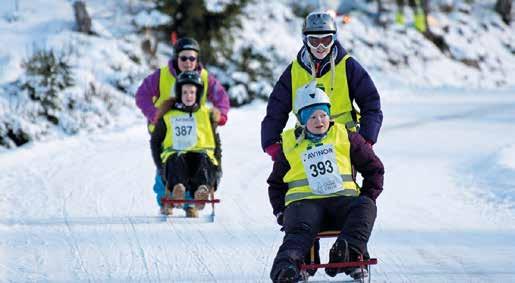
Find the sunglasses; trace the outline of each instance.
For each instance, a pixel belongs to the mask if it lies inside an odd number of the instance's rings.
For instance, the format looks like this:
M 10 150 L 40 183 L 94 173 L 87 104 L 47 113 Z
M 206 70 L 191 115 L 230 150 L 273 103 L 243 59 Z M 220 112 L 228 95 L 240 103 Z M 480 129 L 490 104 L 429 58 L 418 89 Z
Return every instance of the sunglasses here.
M 195 62 L 197 58 L 194 56 L 180 56 L 179 58 L 182 62 L 186 62 L 188 60 L 192 62 Z
M 317 49 L 321 44 L 325 49 L 329 47 L 334 43 L 335 39 L 335 35 L 333 34 L 311 34 L 306 36 L 306 40 L 309 47 Z

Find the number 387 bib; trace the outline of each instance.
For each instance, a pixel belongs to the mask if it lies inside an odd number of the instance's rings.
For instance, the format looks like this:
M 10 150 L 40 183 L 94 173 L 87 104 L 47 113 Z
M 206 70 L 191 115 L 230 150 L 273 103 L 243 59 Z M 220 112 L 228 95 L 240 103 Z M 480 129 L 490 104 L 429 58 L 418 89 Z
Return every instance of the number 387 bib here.
M 343 189 L 342 184 L 343 181 L 339 172 L 334 148 L 331 144 L 313 147 L 302 154 L 302 158 L 309 185 L 314 194 L 323 195 L 334 193 Z
M 197 143 L 196 121 L 194 116 L 186 115 L 178 116 L 172 117 L 173 133 L 173 147 L 176 149 L 181 150 L 189 148 L 193 146 Z

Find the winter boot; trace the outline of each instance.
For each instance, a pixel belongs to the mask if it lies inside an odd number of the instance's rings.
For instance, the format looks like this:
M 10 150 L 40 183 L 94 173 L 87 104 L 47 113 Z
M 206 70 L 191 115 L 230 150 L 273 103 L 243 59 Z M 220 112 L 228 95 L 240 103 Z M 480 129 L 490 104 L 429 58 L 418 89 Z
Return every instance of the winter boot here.
M 281 270 L 277 278 L 274 282 L 279 283 L 289 283 L 298 282 L 300 279 L 300 274 L 299 270 L 296 265 L 292 264 L 291 264 Z
M 353 278 L 355 280 L 361 280 L 368 277 L 368 271 L 367 267 L 353 267 L 346 271 L 346 275 L 347 274 Z
M 191 206 L 190 206 L 185 209 L 186 215 L 186 217 L 191 218 L 198 218 L 198 212 L 196 208 L 197 207 Z
M 342 239 L 337 239 L 330 250 L 329 255 L 329 263 L 333 263 L 346 262 L 350 261 L 349 250 L 348 244 L 346 240 Z M 345 272 L 348 268 L 326 268 L 325 270 L 326 274 L 332 277 L 336 276 L 339 273 Z
M 197 200 L 208 200 L 209 196 L 209 190 L 207 186 L 205 185 L 200 185 L 194 194 L 194 199 Z M 197 209 L 197 210 L 201 210 L 205 207 L 205 203 L 199 203 L 195 204 L 195 206 Z
M 367 277 L 368 275 L 368 266 L 362 266 L 364 267 L 359 266 L 361 267 L 351 267 L 347 268 L 344 270 L 346 274 L 350 276 L 354 279 L 357 280 L 361 280 Z M 364 255 L 363 255 L 355 248 L 351 246 L 349 246 L 349 255 L 350 261 L 360 261 L 365 260 L 370 258 L 367 251 L 366 250 Z
M 172 198 L 174 200 L 184 200 L 185 196 L 185 192 L 186 190 L 184 185 L 180 183 L 178 183 L 173 187 Z M 175 208 L 179 208 L 183 206 L 183 204 L 179 203 L 177 203 L 173 205 Z
M 319 239 L 316 239 L 314 242 L 312 247 L 309 252 L 305 255 L 304 262 L 306 264 L 320 264 L 320 257 L 319 253 L 320 243 Z M 307 269 L 306 271 L 309 277 L 310 276 L 314 276 L 317 271 L 317 269 Z
M 161 206 L 160 209 L 160 213 L 161 215 L 170 216 L 172 215 L 173 211 L 172 207 L 170 207 L 170 206 L 166 204 L 166 205 Z

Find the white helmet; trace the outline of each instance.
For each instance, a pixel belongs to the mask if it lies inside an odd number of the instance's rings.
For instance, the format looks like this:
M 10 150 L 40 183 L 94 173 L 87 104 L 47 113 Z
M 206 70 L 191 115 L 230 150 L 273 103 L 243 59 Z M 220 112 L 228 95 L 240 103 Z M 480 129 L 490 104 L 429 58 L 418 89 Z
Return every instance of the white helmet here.
M 330 109 L 330 100 L 326 93 L 321 89 L 316 86 L 316 81 L 313 80 L 309 83 L 297 89 L 295 99 L 293 106 L 294 114 L 298 116 L 301 110 L 309 106 L 320 104 L 327 104 Z

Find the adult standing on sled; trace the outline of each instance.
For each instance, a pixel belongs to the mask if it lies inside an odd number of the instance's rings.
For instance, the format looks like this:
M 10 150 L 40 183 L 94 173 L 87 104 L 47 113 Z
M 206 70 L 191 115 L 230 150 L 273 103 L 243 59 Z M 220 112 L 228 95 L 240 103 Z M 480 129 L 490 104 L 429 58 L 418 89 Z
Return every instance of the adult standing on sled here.
M 357 61 L 349 55 L 336 38 L 336 24 L 331 15 L 325 12 L 313 12 L 306 17 L 303 28 L 303 46 L 298 53 L 296 59 L 287 67 L 276 84 L 268 100 L 267 113 L 261 124 L 261 142 L 263 150 L 275 160 L 281 151 L 280 136 L 287 122 L 289 113 L 292 109 L 292 102 L 295 97 L 295 90 L 313 80 L 329 95 L 332 109 L 332 117 L 336 123 L 341 123 L 351 130 L 356 131 L 355 123 L 360 123 L 359 132 L 369 145 L 376 143 L 383 117 L 381 109 L 379 93 L 369 75 Z M 353 106 L 354 101 L 360 109 L 359 115 Z
M 331 15 L 325 12 L 313 12 L 306 17 L 303 28 L 303 46 L 298 53 L 296 58 L 285 70 L 276 84 L 268 100 L 267 113 L 261 124 L 261 141 L 263 150 L 275 161 L 281 154 L 281 140 L 280 136 L 287 122 L 294 98 L 296 89 L 314 80 L 330 97 L 332 112 L 332 117 L 336 123 L 342 124 L 351 131 L 358 131 L 370 146 L 376 143 L 383 119 L 379 94 L 370 76 L 356 60 L 349 55 L 336 38 L 336 24 Z M 319 262 L 318 240 L 315 244 L 315 262 Z M 354 101 L 359 108 L 359 113 L 353 108 Z M 282 216 L 274 211 L 275 215 L 279 220 Z M 359 130 L 355 126 L 359 121 Z
M 300 124 L 296 128 L 285 131 L 282 135 L 282 148 L 274 164 L 273 171 L 268 180 L 270 200 L 275 214 L 283 215 L 280 221 L 284 228 L 285 236 L 274 261 L 270 276 L 274 282 L 297 282 L 300 278 L 300 266 L 321 228 L 341 231 L 329 254 L 329 263 L 355 261 L 365 253 L 367 243 L 371 233 L 376 216 L 375 200 L 382 191 L 384 170 L 382 163 L 361 135 L 346 129 L 344 125 L 330 121 L 332 107 L 328 96 L 312 82 L 297 91 L 294 103 L 294 111 Z M 333 277 L 338 273 L 344 272 L 356 279 L 366 277 L 361 268 L 345 268 L 339 269 L 327 268 L 326 273 Z M 363 175 L 363 183 L 361 188 L 356 184 L 352 174 L 353 168 Z
M 210 192 L 216 188 L 218 161 L 214 154 L 215 143 L 213 130 L 211 125 L 209 109 L 201 103 L 203 92 L 203 83 L 199 74 L 194 71 L 180 73 L 175 84 L 175 92 L 176 96 L 165 101 L 162 106 L 164 113 L 163 117 L 159 119 L 151 136 L 151 149 L 154 162 L 167 187 L 172 193 L 172 199 L 179 200 L 185 199 L 186 192 L 197 200 L 207 200 Z M 185 206 L 186 217 L 198 217 L 198 211 L 204 208 L 204 204 L 197 204 L 193 206 Z M 164 205 L 161 214 L 172 215 L 172 208 Z M 174 207 L 179 208 L 184 205 L 180 204 Z
M 201 104 L 205 106 L 206 100 L 213 104 L 212 111 L 215 121 L 218 126 L 223 126 L 227 121 L 227 114 L 230 107 L 228 95 L 223 87 L 218 80 L 203 67 L 199 57 L 200 47 L 197 41 L 191 38 L 185 37 L 177 41 L 174 47 L 174 55 L 169 61 L 167 65 L 162 67 L 154 72 L 145 79 L 140 86 L 136 94 L 136 103 L 148 120 L 149 132 L 152 132 L 157 122 L 164 115 L 165 110 L 160 107 L 164 101 L 173 96 L 173 86 L 179 74 L 186 71 L 195 71 L 200 74 L 204 87 L 204 92 L 202 95 Z M 164 185 L 157 169 L 153 188 L 157 198 L 158 205 L 162 208 L 161 198 L 165 195 Z M 217 149 L 217 158 L 220 162 L 221 156 L 220 141 L 217 133 L 216 135 Z

